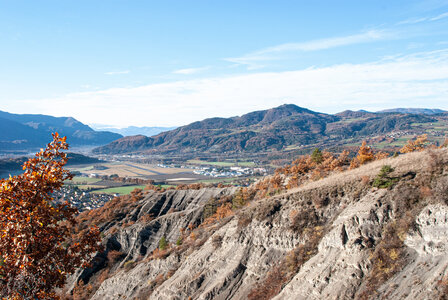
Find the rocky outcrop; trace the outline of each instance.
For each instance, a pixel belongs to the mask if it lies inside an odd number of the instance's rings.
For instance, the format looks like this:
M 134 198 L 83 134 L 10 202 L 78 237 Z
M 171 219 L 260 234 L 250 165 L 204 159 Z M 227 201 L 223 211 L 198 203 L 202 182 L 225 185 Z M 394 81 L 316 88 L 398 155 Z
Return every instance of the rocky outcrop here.
M 105 237 L 107 247 L 124 253 L 124 258 L 112 266 L 106 280 L 97 283 L 98 287 L 91 299 L 254 299 L 435 299 L 444 297 L 448 289 L 448 205 L 448 179 L 447 174 L 448 150 L 439 150 L 412 154 L 375 162 L 360 168 L 320 180 L 283 194 L 252 202 L 232 215 L 227 216 L 214 223 L 195 228 L 195 238 L 185 237 L 182 245 L 174 245 L 180 236 L 179 229 L 203 222 L 204 208 L 210 199 L 233 194 L 233 189 L 207 189 L 195 191 L 168 191 L 164 193 L 148 193 L 127 215 L 134 216 L 135 223 Z M 393 174 L 398 183 L 388 189 L 372 188 L 371 183 L 383 164 L 390 164 L 395 170 Z M 157 248 L 162 235 L 173 244 L 172 250 L 162 257 L 154 257 L 152 251 Z M 152 213 L 155 219 L 141 223 L 141 215 Z M 95 283 L 98 275 L 93 275 L 90 282 Z

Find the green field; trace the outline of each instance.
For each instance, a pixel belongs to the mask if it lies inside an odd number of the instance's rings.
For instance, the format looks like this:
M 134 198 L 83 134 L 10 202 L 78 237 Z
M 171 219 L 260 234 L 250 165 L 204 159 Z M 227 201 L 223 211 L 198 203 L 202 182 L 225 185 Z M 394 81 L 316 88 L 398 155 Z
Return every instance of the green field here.
M 253 162 L 221 162 L 211 161 L 213 162 L 198 160 L 188 160 L 187 163 L 194 164 L 207 165 L 223 167 L 231 167 L 236 166 L 247 167 L 251 167 L 255 166 L 255 163 Z
M 84 177 L 76 176 L 70 181 L 67 181 L 68 184 L 76 185 L 89 184 L 93 184 L 97 182 L 101 181 L 101 179 L 97 178 Z
M 92 193 L 105 194 L 116 194 L 125 195 L 131 193 L 134 189 L 138 188 L 139 189 L 144 189 L 145 186 L 143 185 L 135 185 L 131 186 L 126 186 L 118 187 L 108 188 L 92 191 Z
M 92 166 L 82 167 L 78 167 L 74 166 L 76 167 L 68 167 L 69 170 L 77 171 L 81 172 L 90 171 L 88 170 L 93 170 L 94 167 Z
M 160 185 L 161 187 L 167 189 L 167 188 L 176 187 L 176 185 L 164 184 Z
M 201 180 L 197 182 L 204 183 L 221 183 L 226 184 L 231 183 L 236 180 L 234 179 L 236 178 L 223 178 L 219 179 L 211 179 Z
M 81 190 L 96 189 L 102 189 L 106 188 L 104 186 L 96 185 L 85 184 L 81 184 L 76 186 Z

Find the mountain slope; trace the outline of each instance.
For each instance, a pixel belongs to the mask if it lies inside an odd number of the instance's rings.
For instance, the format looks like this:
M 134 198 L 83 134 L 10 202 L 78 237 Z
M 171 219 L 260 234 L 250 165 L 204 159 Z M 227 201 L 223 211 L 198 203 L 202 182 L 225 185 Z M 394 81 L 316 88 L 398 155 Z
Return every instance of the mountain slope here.
M 321 138 L 328 122 L 335 122 L 339 117 L 314 112 L 294 105 L 284 105 L 268 110 L 252 112 L 239 117 L 225 118 L 212 118 L 197 122 L 145 139 L 141 137 L 126 137 L 94 150 L 95 153 L 120 153 L 147 150 L 167 153 L 174 152 L 213 152 L 218 153 L 222 152 L 259 151 L 273 149 L 281 149 L 285 145 L 292 143 L 306 143 L 313 139 Z
M 199 190 L 152 192 L 131 199 L 129 203 L 115 202 L 112 207 L 118 208 L 113 218 L 106 219 L 101 214 L 97 220 L 105 236 L 106 253 L 97 256 L 95 268 L 74 275 L 68 288 L 73 288 L 76 281 L 81 278 L 94 287 L 92 299 L 115 299 L 119 297 L 130 299 L 252 299 L 442 299 L 448 290 L 448 238 L 445 233 L 448 228 L 448 181 L 445 175 L 448 170 L 448 149 L 404 155 L 374 162 L 357 169 L 334 175 L 282 194 L 255 201 L 233 214 L 227 215 L 213 224 L 189 231 L 188 227 L 198 225 L 212 198 L 230 196 L 235 190 L 211 188 Z M 385 163 L 395 168 L 393 175 L 397 180 L 396 184 L 388 189 L 372 188 L 370 183 Z M 173 245 L 170 252 L 154 252 L 163 236 Z
M 113 142 L 105 146 L 94 149 L 94 153 L 103 154 L 111 154 L 133 152 L 139 152 L 163 154 L 226 153 L 252 153 L 284 150 L 289 147 L 298 148 L 311 144 L 336 145 L 344 139 L 355 137 L 365 137 L 388 134 L 393 132 L 412 129 L 412 124 L 423 124 L 437 121 L 430 116 L 410 114 L 388 113 L 379 114 L 360 111 L 356 112 L 347 111 L 334 115 L 320 113 L 289 104 L 267 110 L 252 112 L 239 117 L 225 118 L 212 118 L 197 122 L 147 138 L 140 136 L 126 137 Z
M 103 145 L 122 137 L 121 135 L 109 132 L 99 132 L 95 131 L 88 126 L 70 117 L 55 117 L 44 115 L 22 114 L 13 114 L 0 111 L 0 126 L 2 129 L 0 132 L 0 149 L 4 150 L 9 149 L 28 149 L 33 147 L 37 147 L 48 142 L 51 137 L 51 132 L 59 132 L 62 136 L 67 136 L 68 140 L 72 146 L 89 145 Z

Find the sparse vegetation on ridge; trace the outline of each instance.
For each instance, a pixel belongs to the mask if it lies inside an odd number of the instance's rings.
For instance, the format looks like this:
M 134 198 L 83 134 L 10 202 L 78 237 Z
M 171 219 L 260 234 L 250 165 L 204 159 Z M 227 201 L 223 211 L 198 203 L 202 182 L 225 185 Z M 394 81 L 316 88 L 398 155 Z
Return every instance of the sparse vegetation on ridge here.
M 180 235 L 166 239 L 166 247 L 159 246 L 141 258 L 133 260 L 133 265 L 147 264 L 159 260 L 177 260 L 192 254 L 210 240 L 210 244 L 218 251 L 226 243 L 222 234 L 214 234 L 221 228 L 237 218 L 238 232 L 242 233 L 247 229 L 264 223 L 269 224 L 283 209 L 284 202 L 277 200 L 287 198 L 297 187 L 314 186 L 313 182 L 328 182 L 325 177 L 348 170 L 353 178 L 359 177 L 359 181 L 351 183 L 359 190 L 353 197 L 358 197 L 372 189 L 372 186 L 385 187 L 395 190 L 414 178 L 415 174 L 400 175 L 401 169 L 397 171 L 392 157 L 380 167 L 383 156 L 369 148 L 367 152 L 373 158 L 369 162 L 376 168 L 378 177 L 374 178 L 375 174 L 365 173 L 360 169 L 354 168 L 351 162 L 359 159 L 360 153 L 366 153 L 367 145 L 363 144 L 357 156 L 351 159 L 349 153 L 335 154 L 321 150 L 322 160 L 313 159 L 313 155 L 303 156 L 291 165 L 280 169 L 272 176 L 266 178 L 251 186 L 237 189 L 233 196 L 220 196 L 209 199 L 204 205 L 199 222 L 180 229 Z M 282 290 L 301 268 L 308 261 L 317 253 L 317 247 L 332 222 L 322 215 L 330 209 L 343 209 L 336 200 L 338 196 L 323 193 L 318 195 L 314 193 L 307 196 L 308 206 L 298 207 L 289 212 L 287 229 L 302 235 L 303 241 L 276 263 L 277 268 L 267 272 L 252 289 L 249 296 L 254 299 L 263 294 L 268 300 Z M 388 244 L 394 241 L 393 234 L 407 230 L 412 223 L 405 215 L 403 220 L 399 219 L 397 225 L 388 225 L 384 235 L 389 237 L 376 246 L 372 240 L 362 241 L 368 249 L 376 247 L 377 254 L 372 254 L 373 265 L 376 257 L 384 257 L 383 244 L 391 260 L 388 264 L 392 266 L 390 270 L 381 265 L 375 267 L 368 285 L 374 287 L 390 277 L 383 274 L 393 274 L 400 271 L 406 254 L 402 243 Z M 110 209 L 118 209 L 117 214 L 122 209 L 129 210 L 128 206 L 137 208 L 139 202 L 152 190 L 134 192 L 135 199 L 130 202 L 123 197 L 119 200 L 129 204 L 123 206 L 117 202 L 109 207 L 105 205 L 103 212 L 110 211 L 114 215 Z M 135 224 L 124 219 L 117 224 L 107 228 L 107 234 L 114 234 L 114 228 L 119 231 Z M 158 217 L 152 216 L 146 221 L 141 218 L 136 222 L 158 222 Z M 296 185 L 288 185 L 290 179 L 296 176 Z M 421 194 L 430 195 L 431 191 L 420 189 Z M 399 205 L 409 205 L 404 202 L 390 201 Z M 409 208 L 401 207 L 402 212 L 409 211 Z M 334 176 L 344 178 L 344 174 Z M 172 212 L 167 211 L 163 218 Z M 185 213 L 180 210 L 176 215 Z M 395 250 L 388 252 L 392 246 Z M 401 222 L 408 225 L 403 227 Z

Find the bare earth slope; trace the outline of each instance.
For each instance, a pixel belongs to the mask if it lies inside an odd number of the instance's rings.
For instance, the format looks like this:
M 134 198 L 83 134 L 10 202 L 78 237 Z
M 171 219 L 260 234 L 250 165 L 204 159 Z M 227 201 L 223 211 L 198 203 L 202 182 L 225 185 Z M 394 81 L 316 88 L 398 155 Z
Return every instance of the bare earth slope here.
M 167 257 L 148 259 L 150 252 L 156 248 L 162 235 L 174 244 L 180 235 L 179 229 L 199 222 L 204 206 L 212 196 L 233 194 L 234 190 L 224 189 L 208 189 L 196 191 L 169 191 L 161 194 L 150 192 L 127 213 L 127 218 L 134 215 L 136 222 L 111 234 L 106 234 L 105 241 L 109 251 L 113 249 L 123 252 L 123 258 L 114 264 L 104 282 L 98 279 L 102 269 L 98 266 L 93 276 L 84 272 L 83 278 L 90 278 L 89 284 L 99 285 L 92 299 L 196 299 L 435 299 L 443 299 L 448 290 L 448 151 L 444 149 L 414 153 L 375 162 L 354 170 L 334 175 L 280 195 L 253 202 L 236 213 L 215 224 L 197 231 L 196 240 L 184 239 L 185 246 L 175 246 Z M 396 169 L 391 175 L 398 181 L 391 189 L 372 188 L 371 182 L 385 163 Z M 154 219 L 147 222 L 139 221 L 141 214 L 153 213 Z M 106 260 L 103 265 L 113 263 Z

